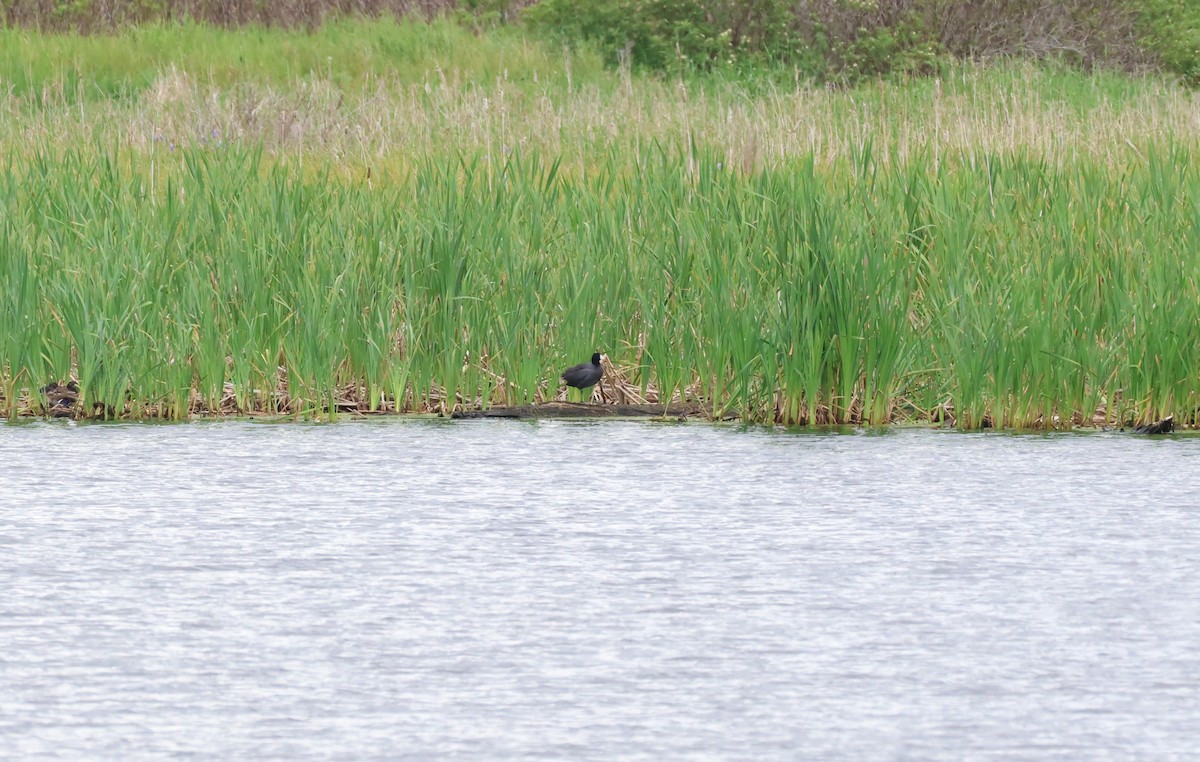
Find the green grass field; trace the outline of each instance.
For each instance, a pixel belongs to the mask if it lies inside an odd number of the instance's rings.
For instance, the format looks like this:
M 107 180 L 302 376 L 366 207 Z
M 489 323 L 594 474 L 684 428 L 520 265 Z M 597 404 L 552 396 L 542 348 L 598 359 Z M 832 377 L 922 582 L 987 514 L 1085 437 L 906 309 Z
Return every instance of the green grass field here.
M 142 417 L 254 411 L 318 416 L 340 408 L 423 411 L 523 403 L 555 396 L 558 371 L 601 349 L 618 369 L 610 393 L 656 402 L 681 396 L 754 421 L 822 423 L 954 420 L 959 426 L 1049 427 L 1158 418 L 1194 423 L 1200 396 L 1200 97 L 1165 80 L 1027 66 L 962 67 L 939 79 L 871 83 L 852 90 L 815 89 L 773 71 L 749 81 L 725 75 L 674 80 L 604 70 L 596 55 L 552 49 L 509 29 L 478 37 L 450 23 L 338 22 L 313 33 L 155 26 L 109 38 L 0 31 L 0 401 L 9 417 L 40 411 L 42 384 L 75 376 L 81 388 L 76 414 Z

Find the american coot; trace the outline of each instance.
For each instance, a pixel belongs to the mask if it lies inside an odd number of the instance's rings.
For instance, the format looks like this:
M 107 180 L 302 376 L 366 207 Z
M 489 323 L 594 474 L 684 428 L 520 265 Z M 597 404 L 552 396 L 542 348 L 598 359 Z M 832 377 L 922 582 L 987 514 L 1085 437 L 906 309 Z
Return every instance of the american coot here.
M 568 386 L 581 389 L 585 389 L 593 386 L 601 379 L 603 372 L 601 365 L 601 354 L 597 352 L 592 355 L 591 363 L 582 363 L 571 367 L 564 371 L 561 376 Z
M 1173 433 L 1174 429 L 1173 420 L 1173 415 L 1170 415 L 1160 421 L 1155 422 L 1138 426 L 1133 429 L 1134 433 L 1156 435 Z

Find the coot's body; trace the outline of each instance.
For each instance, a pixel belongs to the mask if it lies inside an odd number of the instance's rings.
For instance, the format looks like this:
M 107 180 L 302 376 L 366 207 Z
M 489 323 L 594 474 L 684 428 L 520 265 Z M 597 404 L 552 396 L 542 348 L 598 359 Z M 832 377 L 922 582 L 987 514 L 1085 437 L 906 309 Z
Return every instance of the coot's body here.
M 1168 434 L 1174 432 L 1173 419 L 1173 415 L 1170 415 L 1160 421 L 1150 423 L 1138 426 L 1133 429 L 1134 433 L 1155 435 Z
M 581 363 L 565 370 L 561 376 L 568 386 L 581 389 L 591 388 L 601 379 L 603 372 L 601 365 L 601 353 L 594 353 L 590 363 Z

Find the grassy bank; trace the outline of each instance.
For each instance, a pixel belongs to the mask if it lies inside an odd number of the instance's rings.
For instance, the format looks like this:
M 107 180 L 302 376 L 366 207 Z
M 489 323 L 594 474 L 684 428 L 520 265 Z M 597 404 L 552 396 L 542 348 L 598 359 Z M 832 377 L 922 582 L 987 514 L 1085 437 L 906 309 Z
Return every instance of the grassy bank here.
M 782 84 L 785 78 L 665 80 L 604 71 L 590 55 L 551 51 L 510 31 L 481 41 L 455 27 L 357 23 L 325 28 L 315 35 L 161 28 L 161 53 L 123 70 L 103 62 L 123 46 L 110 38 L 19 36 L 29 53 L 0 60 L 8 94 L 0 98 L 0 143 L 7 157 L 0 176 L 0 351 L 6 414 L 36 411 L 41 384 L 78 377 L 81 414 L 180 417 L 196 412 L 261 410 L 316 414 L 337 407 L 425 410 L 523 403 L 554 396 L 557 371 L 600 348 L 610 354 L 629 400 L 684 397 L 753 419 L 811 423 L 939 419 L 950 413 L 960 425 L 1045 426 L 1162 417 L 1190 423 L 1200 402 L 1200 179 L 1197 99 L 1166 82 L 1023 67 L 961 69 L 943 79 L 834 91 Z M 196 60 L 206 34 L 221 39 L 231 61 L 241 45 L 275 64 L 222 68 Z M 34 51 L 54 48 L 68 66 L 34 66 Z M 340 54 L 338 38 L 374 41 Z

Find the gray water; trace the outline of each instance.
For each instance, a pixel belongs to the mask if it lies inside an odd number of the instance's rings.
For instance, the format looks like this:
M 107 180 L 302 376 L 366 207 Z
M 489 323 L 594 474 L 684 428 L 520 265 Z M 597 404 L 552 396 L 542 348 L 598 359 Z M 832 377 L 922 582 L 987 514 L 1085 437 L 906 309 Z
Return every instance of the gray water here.
M 341 424 L 74 425 L 58 422 L 0 428 L 0 758 L 426 759 L 736 759 L 1195 758 L 1200 746 L 1200 439 L 1109 434 L 1021 436 L 920 431 L 832 435 L 696 425 L 391 421 Z

